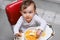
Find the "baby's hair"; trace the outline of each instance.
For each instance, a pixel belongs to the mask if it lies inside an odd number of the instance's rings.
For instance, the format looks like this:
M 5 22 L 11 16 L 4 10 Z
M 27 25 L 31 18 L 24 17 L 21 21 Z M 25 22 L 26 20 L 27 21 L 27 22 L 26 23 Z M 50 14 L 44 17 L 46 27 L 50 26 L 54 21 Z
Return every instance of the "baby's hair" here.
M 21 11 L 25 9 L 29 6 L 31 5 L 29 4 L 33 4 L 34 6 L 34 10 L 36 10 L 36 6 L 34 1 L 32 0 L 24 0 L 21 5 L 20 7 L 20 11 Z

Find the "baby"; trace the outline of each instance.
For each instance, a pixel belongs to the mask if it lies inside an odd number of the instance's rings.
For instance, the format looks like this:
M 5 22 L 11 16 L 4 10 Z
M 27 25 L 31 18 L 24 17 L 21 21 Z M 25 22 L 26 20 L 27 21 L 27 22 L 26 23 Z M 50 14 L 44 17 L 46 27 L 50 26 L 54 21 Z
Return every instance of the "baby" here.
M 45 29 L 47 24 L 45 20 L 43 20 L 40 16 L 39 18 L 36 14 L 36 6 L 33 0 L 27 0 L 23 1 L 23 2 L 20 8 L 20 11 L 22 15 L 19 19 L 14 27 L 14 35 L 17 36 L 21 36 L 21 32 L 25 32 L 26 29 L 30 27 L 37 27 L 37 30 L 36 35 L 39 36 L 41 35 L 42 31 L 44 31 L 44 29 Z M 19 30 L 23 30 L 21 31 L 19 33 Z

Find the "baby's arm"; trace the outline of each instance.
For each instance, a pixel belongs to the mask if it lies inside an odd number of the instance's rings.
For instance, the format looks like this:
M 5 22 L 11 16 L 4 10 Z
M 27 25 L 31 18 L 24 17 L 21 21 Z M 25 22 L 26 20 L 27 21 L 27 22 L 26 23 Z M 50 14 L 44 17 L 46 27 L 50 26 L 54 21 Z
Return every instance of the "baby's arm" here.
M 39 18 L 36 14 L 35 18 L 36 22 L 41 26 L 36 27 L 39 29 L 39 27 L 42 31 L 43 30 L 45 29 L 47 24 L 45 20 L 40 17 Z
M 43 20 L 40 16 L 39 18 L 36 14 L 35 18 L 36 22 L 40 24 L 41 25 L 37 27 L 37 30 L 36 35 L 39 37 L 45 29 L 47 24 L 45 20 Z
M 22 23 L 23 22 L 22 17 L 23 16 L 21 16 L 14 27 L 13 31 L 14 29 L 14 35 L 19 36 L 20 34 L 19 30 Z

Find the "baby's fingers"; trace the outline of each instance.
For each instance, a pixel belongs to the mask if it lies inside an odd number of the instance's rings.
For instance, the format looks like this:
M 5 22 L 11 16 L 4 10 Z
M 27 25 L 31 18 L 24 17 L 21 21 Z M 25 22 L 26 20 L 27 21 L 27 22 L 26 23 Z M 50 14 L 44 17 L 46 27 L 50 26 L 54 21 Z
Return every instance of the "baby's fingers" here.
M 16 36 L 17 37 L 21 37 L 23 35 L 20 33 L 16 33 L 15 37 Z

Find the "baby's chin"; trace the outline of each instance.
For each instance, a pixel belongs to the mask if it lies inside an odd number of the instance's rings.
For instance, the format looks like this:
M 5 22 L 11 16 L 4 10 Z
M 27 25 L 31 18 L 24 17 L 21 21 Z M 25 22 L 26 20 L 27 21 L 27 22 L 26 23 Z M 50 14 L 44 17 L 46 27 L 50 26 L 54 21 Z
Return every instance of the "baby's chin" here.
M 29 24 L 31 21 L 31 19 L 26 19 L 26 20 Z

